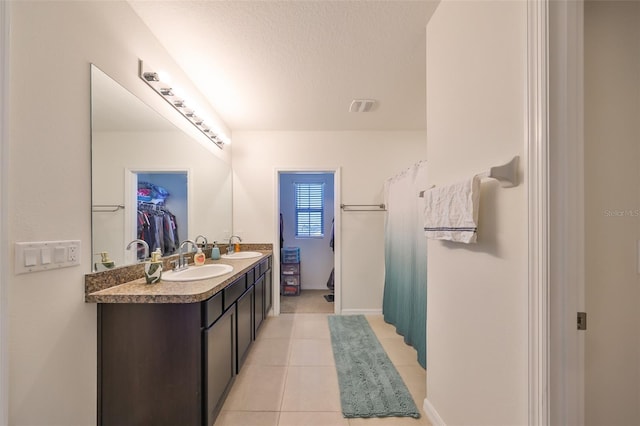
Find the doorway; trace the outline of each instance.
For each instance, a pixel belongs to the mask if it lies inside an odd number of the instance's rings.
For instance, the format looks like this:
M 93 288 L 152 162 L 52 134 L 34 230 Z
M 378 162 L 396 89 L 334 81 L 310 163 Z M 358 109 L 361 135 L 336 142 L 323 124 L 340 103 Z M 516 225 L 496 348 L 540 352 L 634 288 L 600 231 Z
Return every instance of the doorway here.
M 340 294 L 336 282 L 336 256 L 339 238 L 336 214 L 339 203 L 336 197 L 336 188 L 337 174 L 334 169 L 324 170 L 280 170 L 277 174 L 277 199 L 278 233 L 275 250 L 279 254 L 277 282 L 280 296 L 278 306 L 278 313 L 334 313 L 339 305 Z
M 640 308 L 640 196 L 640 3 L 617 1 L 580 1 L 576 2 L 549 2 L 550 6 L 550 173 L 551 236 L 552 246 L 549 308 L 551 325 L 550 352 L 550 414 L 552 424 L 609 425 L 640 425 Z M 586 312 L 586 329 L 578 330 L 576 312 Z
M 640 425 L 640 261 L 640 2 L 584 1 L 584 113 L 585 257 L 584 310 L 587 315 L 587 328 L 584 333 L 584 425 Z
M 150 170 L 126 170 L 127 192 L 125 196 L 125 242 L 135 239 L 142 239 L 148 243 L 150 252 L 159 248 L 163 256 L 171 255 L 177 252 L 180 242 L 189 236 L 189 170 Z M 129 263 L 133 263 L 140 254 L 125 250 L 124 257 Z

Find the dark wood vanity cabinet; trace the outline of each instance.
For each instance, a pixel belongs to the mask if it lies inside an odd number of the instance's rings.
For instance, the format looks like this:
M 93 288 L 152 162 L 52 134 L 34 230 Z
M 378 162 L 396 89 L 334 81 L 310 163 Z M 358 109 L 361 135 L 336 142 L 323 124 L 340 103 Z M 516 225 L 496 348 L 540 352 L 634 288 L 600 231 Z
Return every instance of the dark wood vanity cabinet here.
M 270 256 L 262 262 L 206 301 L 195 303 L 104 303 L 98 304 L 98 425 L 212 426 L 255 337 L 259 326 L 271 306 L 271 293 L 266 284 L 271 282 Z
M 202 425 L 202 333 L 200 304 L 98 304 L 98 425 Z
M 254 327 L 253 318 L 254 286 L 252 285 L 237 301 L 237 372 L 239 372 L 253 340 Z
M 265 299 L 264 276 L 260 276 L 256 281 L 254 285 L 255 290 L 254 305 L 254 334 L 257 335 L 258 330 L 264 319 L 264 310 L 265 306 L 264 303 Z
M 236 338 L 236 309 L 228 309 L 224 315 L 208 328 L 204 330 L 203 336 L 204 344 L 204 354 L 203 354 L 205 369 L 204 375 L 206 378 L 204 390 L 204 401 L 206 401 L 206 425 L 213 425 L 236 374 L 235 346 Z
M 271 256 L 261 262 L 255 268 L 255 272 L 256 280 L 254 285 L 255 287 L 255 297 L 254 316 L 255 334 L 262 323 L 262 322 L 267 316 L 272 306 L 273 298 L 273 292 L 271 276 Z

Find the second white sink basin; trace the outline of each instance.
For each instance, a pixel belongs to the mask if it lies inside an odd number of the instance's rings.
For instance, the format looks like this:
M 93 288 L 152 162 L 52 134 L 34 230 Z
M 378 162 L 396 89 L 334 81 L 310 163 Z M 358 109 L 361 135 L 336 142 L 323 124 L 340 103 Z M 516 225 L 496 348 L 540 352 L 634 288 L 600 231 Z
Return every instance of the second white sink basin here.
M 176 271 L 170 271 L 162 273 L 162 281 L 191 281 L 200 280 L 217 277 L 232 272 L 234 268 L 230 265 L 224 264 L 206 264 L 208 265 L 196 266 L 191 266 L 187 269 Z
M 237 252 L 229 254 L 224 254 L 220 257 L 227 259 L 243 259 L 256 258 L 262 256 L 262 253 L 258 252 L 250 251 L 239 251 L 241 252 Z

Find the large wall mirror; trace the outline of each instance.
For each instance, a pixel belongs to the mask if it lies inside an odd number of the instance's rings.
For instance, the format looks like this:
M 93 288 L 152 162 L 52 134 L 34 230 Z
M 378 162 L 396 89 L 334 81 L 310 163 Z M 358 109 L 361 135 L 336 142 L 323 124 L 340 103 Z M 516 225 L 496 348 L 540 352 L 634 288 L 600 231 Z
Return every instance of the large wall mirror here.
M 134 248 L 126 250 L 127 245 L 136 238 L 148 241 L 151 251 L 159 247 L 165 256 L 176 252 L 180 241 L 200 235 L 206 236 L 210 242 L 228 238 L 231 228 L 232 190 L 230 165 L 217 156 L 200 142 L 193 139 L 141 101 L 94 65 L 91 69 L 92 125 L 92 238 L 93 270 L 104 270 L 102 260 L 104 255 L 117 266 L 133 264 L 141 259 L 142 252 Z

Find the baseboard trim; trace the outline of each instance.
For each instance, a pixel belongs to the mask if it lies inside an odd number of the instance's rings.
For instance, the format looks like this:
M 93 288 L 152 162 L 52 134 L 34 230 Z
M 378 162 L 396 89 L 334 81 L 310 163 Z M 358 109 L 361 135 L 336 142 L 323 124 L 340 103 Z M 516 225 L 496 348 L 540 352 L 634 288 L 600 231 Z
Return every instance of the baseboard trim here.
M 425 413 L 430 422 L 434 426 L 446 426 L 445 422 L 440 416 L 436 410 L 427 398 L 424 399 L 423 408 Z
M 380 315 L 382 314 L 382 310 L 380 309 L 343 309 L 341 313 L 343 315 Z

